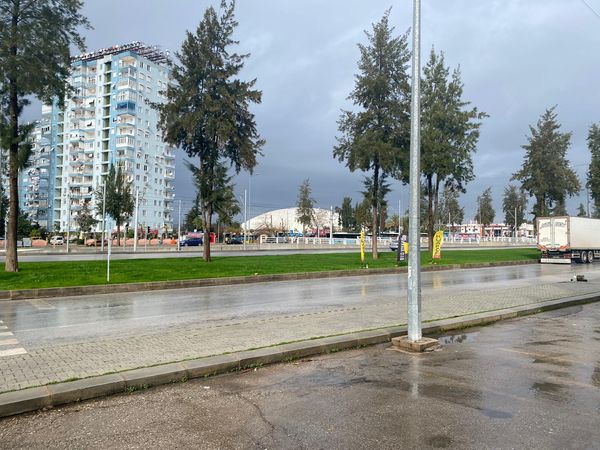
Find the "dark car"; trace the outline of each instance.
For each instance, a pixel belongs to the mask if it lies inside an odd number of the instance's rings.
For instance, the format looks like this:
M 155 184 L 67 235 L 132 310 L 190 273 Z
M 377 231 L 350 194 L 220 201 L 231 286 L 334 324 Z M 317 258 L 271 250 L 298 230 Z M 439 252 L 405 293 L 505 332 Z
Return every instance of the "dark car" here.
M 239 245 L 243 244 L 243 237 L 241 236 L 233 236 L 235 237 L 231 237 L 227 243 L 233 245 Z
M 183 240 L 182 239 L 181 245 L 186 247 L 191 246 L 200 246 L 204 243 L 203 242 L 202 238 L 196 237 L 188 237 L 187 239 Z

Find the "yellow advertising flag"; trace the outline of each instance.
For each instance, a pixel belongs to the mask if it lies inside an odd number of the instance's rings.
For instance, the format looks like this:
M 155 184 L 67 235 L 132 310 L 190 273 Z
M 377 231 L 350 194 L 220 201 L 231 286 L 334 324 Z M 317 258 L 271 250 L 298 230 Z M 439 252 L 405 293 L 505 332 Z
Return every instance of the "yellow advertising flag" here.
M 360 236 L 360 249 L 361 263 L 364 263 L 365 255 L 365 240 L 364 231 L 361 231 Z
M 441 259 L 441 249 L 443 241 L 443 231 L 439 230 L 441 231 L 436 232 L 433 238 L 433 245 L 432 258 L 435 259 Z

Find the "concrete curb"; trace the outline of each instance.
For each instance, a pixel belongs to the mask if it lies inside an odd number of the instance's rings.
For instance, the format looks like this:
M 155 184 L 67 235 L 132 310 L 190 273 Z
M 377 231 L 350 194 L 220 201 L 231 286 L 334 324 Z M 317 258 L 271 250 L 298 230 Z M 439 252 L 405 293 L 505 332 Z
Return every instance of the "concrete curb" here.
M 249 276 L 179 280 L 151 282 L 64 287 L 0 291 L 0 301 L 76 296 L 137 292 L 157 290 L 177 289 L 212 286 L 232 285 L 269 282 L 318 279 L 326 278 L 390 274 L 407 272 L 406 266 L 399 268 L 364 269 L 297 273 Z M 532 264 L 537 264 L 538 260 L 525 260 L 523 261 L 493 262 L 488 263 L 436 266 L 427 266 L 422 268 L 423 272 L 508 266 Z
M 109 395 L 117 393 L 130 392 L 154 386 L 186 381 L 186 380 L 242 370 L 263 365 L 293 360 L 310 356 L 389 342 L 393 338 L 407 334 L 405 325 L 376 330 L 364 331 L 279 345 L 270 347 L 167 364 L 49 385 L 0 394 L 0 417 L 4 417 Z M 433 335 L 452 330 L 489 324 L 499 321 L 562 308 L 600 301 L 600 293 L 594 293 L 495 311 L 481 313 L 455 318 L 444 319 L 424 324 L 422 332 L 426 335 Z

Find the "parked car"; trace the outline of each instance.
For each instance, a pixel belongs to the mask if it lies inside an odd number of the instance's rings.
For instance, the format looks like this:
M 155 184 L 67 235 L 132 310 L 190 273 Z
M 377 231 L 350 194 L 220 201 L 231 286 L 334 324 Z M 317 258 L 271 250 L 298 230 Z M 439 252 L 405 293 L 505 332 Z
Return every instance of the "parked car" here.
M 50 244 L 53 245 L 62 245 L 64 244 L 64 240 L 63 236 L 60 236 L 56 235 L 58 236 L 53 236 L 50 240 Z
M 191 246 L 201 246 L 203 243 L 203 239 L 199 237 L 186 237 L 188 238 L 182 240 L 181 245 L 182 246 L 186 247 Z
M 243 237 L 241 236 L 233 236 L 228 240 L 227 244 L 235 245 L 239 245 L 243 244 Z

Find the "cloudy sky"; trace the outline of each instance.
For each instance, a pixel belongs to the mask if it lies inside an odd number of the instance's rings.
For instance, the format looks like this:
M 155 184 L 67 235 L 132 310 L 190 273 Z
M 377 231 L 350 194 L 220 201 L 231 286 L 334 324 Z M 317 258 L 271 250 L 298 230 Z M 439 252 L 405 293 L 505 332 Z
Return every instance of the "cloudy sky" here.
M 600 0 L 423 0 L 423 52 L 427 53 L 432 46 L 445 52 L 447 64 L 461 66 L 466 99 L 491 116 L 484 122 L 475 160 L 476 179 L 461 200 L 469 219 L 476 211 L 475 198 L 487 187 L 492 187 L 499 220 L 502 191 L 521 164 L 529 124 L 534 124 L 545 108 L 555 105 L 564 130 L 573 132 L 572 145 L 568 155 L 572 165 L 583 180 L 590 158 L 585 143 L 589 124 L 600 121 L 600 15 Z M 412 4 L 411 0 L 238 0 L 236 15 L 239 25 L 236 36 L 240 43 L 238 51 L 252 53 L 241 76 L 246 79 L 257 78 L 257 87 L 263 91 L 263 103 L 254 109 L 259 130 L 267 143 L 253 179 L 242 173 L 236 179 L 237 189 L 243 195 L 244 187 L 251 192 L 251 215 L 277 208 L 294 206 L 298 187 L 304 178 L 310 178 L 317 205 L 324 207 L 339 205 L 345 195 L 360 200 L 361 174 L 352 174 L 332 157 L 340 109 L 353 107 L 346 98 L 352 88 L 359 54 L 356 44 L 365 41 L 363 31 L 380 19 L 387 8 L 392 7 L 391 20 L 399 34 L 405 32 L 411 24 Z M 179 50 L 185 31 L 195 29 L 206 7 L 219 4 L 217 0 L 87 0 L 84 11 L 95 28 L 85 33 L 89 50 L 137 40 L 173 51 Z M 189 205 L 194 191 L 179 154 L 176 195 Z M 406 209 L 407 187 L 396 182 L 388 200 L 396 213 L 399 199 Z M 568 203 L 571 214 L 585 198 L 584 193 Z

